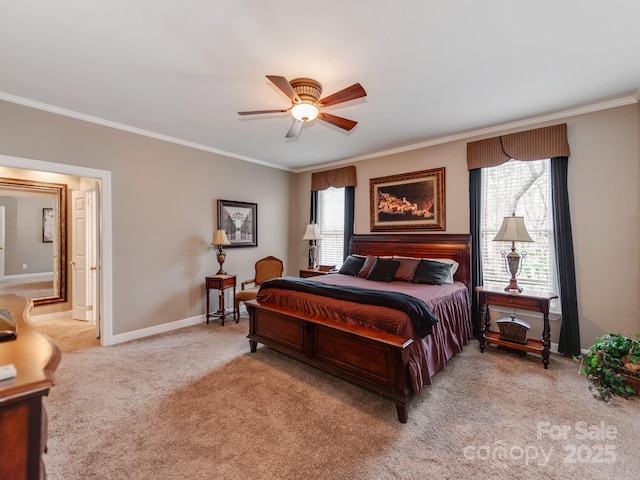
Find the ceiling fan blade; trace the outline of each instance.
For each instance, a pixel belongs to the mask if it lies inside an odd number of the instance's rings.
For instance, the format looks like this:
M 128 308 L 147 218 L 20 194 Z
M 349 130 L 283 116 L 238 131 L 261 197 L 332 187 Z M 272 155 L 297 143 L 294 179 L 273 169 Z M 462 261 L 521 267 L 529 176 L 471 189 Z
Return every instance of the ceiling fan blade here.
M 304 122 L 303 121 L 295 120 L 289 130 L 285 136 L 285 138 L 288 138 L 297 137 L 300 133 Z
M 273 83 L 294 103 L 300 103 L 301 100 L 289 82 L 285 77 L 279 76 L 269 75 L 265 76 Z
M 360 83 L 356 83 L 340 91 L 319 100 L 318 103 L 319 106 L 324 107 L 356 99 L 362 97 L 366 96 L 366 92 Z
M 358 122 L 326 113 L 321 111 L 318 116 L 319 119 L 325 121 L 345 130 L 349 131 L 355 127 Z
M 275 113 L 283 113 L 287 112 L 291 109 L 290 108 L 288 109 L 282 109 L 266 110 L 252 111 L 248 111 L 238 112 L 239 115 L 252 115 L 256 114 Z

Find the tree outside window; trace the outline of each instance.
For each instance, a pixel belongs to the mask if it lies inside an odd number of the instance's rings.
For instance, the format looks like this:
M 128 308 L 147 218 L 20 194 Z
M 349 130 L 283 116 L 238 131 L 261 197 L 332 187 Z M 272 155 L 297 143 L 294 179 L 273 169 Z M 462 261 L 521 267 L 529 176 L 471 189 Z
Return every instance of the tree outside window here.
M 524 217 L 525 224 L 534 243 L 524 243 L 516 244 L 516 250 L 521 253 L 526 250 L 527 256 L 523 259 L 521 272 L 518 277 L 518 284 L 527 291 L 545 291 L 558 293 L 553 228 L 550 164 L 550 159 L 530 161 L 511 160 L 497 167 L 483 168 L 482 173 L 481 236 L 481 248 L 483 275 L 483 284 L 487 286 L 504 287 L 508 282 L 508 275 L 500 251 L 510 251 L 511 244 L 492 241 L 500 228 L 504 217 L 513 214 Z M 559 302 L 555 302 L 553 309 L 559 309 Z

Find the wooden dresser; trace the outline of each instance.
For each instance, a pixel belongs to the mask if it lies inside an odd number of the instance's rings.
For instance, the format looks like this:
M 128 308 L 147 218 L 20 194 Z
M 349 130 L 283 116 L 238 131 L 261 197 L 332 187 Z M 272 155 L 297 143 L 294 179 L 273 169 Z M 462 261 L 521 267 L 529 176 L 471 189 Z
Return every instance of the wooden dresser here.
M 0 479 L 23 480 L 45 479 L 45 472 L 42 457 L 46 447 L 47 431 L 47 419 L 42 400 L 54 383 L 54 372 L 60 361 L 61 355 L 60 350 L 54 342 L 31 326 L 28 318 L 32 305 L 31 301 L 16 294 L 0 295 L 0 307 L 9 311 L 17 325 L 17 339 L 0 342 L 0 365 L 14 364 L 17 372 L 16 377 L 0 381 Z

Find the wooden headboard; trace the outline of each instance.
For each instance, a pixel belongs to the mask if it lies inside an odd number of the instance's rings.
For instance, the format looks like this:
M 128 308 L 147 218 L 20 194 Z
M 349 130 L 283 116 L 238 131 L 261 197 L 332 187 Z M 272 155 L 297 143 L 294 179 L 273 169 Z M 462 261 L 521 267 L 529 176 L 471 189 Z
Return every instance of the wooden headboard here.
M 448 258 L 459 262 L 459 267 L 453 279 L 465 283 L 470 289 L 471 283 L 471 235 L 465 234 L 372 234 L 368 235 L 353 235 L 350 240 L 349 252 L 361 255 L 385 256 L 394 255 L 421 258 Z

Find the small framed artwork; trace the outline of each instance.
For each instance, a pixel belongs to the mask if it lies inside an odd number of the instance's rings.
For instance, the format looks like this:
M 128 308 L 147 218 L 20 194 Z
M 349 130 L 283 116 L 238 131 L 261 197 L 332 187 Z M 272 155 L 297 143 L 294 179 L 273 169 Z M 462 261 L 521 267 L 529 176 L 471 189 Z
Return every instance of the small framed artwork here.
M 54 217 L 53 208 L 43 208 L 42 217 L 42 243 L 53 243 L 54 237 Z
M 218 229 L 223 229 L 231 243 L 227 247 L 250 247 L 257 246 L 257 203 L 221 200 L 217 200 L 218 216 Z
M 445 230 L 445 167 L 440 168 L 389 176 L 370 179 L 370 225 L 371 231 L 441 230 Z

